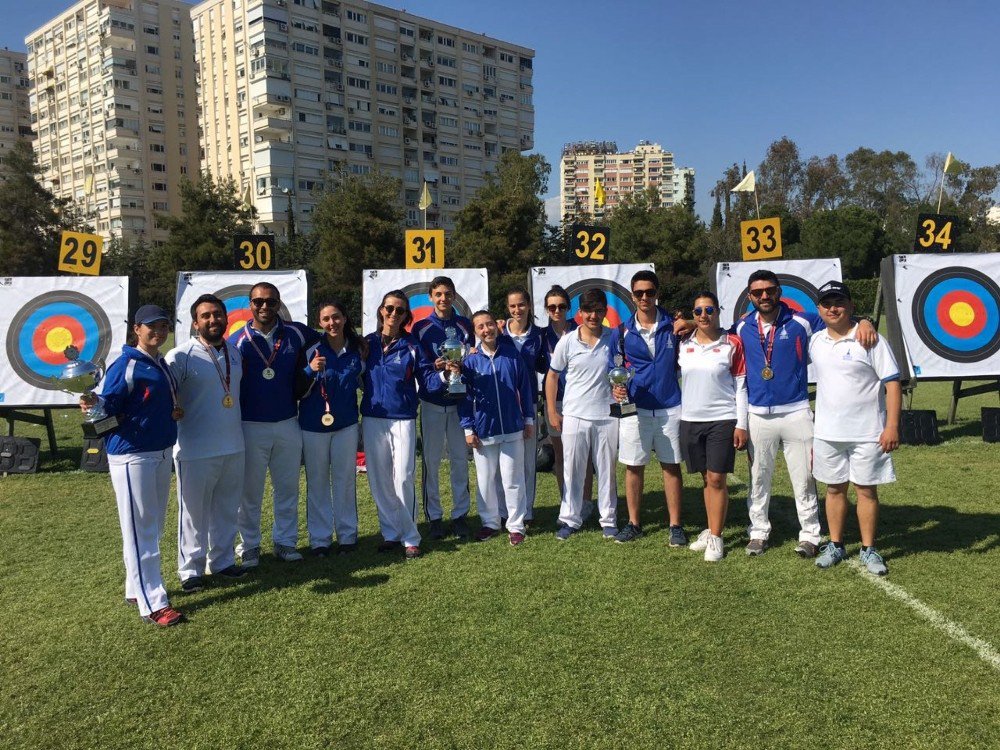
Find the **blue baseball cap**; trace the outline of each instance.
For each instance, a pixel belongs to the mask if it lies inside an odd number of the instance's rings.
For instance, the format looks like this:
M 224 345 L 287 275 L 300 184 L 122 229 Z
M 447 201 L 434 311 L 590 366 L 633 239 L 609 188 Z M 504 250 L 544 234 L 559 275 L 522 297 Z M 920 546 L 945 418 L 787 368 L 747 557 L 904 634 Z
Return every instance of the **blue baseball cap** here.
M 160 307 L 156 305 L 143 305 L 135 312 L 134 321 L 134 325 L 148 325 L 162 320 L 169 322 L 170 319 L 167 313 Z

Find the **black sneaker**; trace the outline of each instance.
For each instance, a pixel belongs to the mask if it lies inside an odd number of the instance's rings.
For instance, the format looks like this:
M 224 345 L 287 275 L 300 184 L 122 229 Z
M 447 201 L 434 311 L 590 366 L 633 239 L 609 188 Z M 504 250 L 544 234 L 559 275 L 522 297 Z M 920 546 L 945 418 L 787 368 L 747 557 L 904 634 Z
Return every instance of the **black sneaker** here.
M 245 576 L 250 570 L 234 564 L 227 567 L 217 572 L 216 575 L 218 575 L 228 579 L 239 579 Z
M 396 541 L 385 540 L 378 545 L 377 550 L 378 553 L 390 553 L 395 551 L 402 546 L 400 541 L 396 540 Z
M 331 547 L 325 545 L 312 548 L 311 552 L 314 557 L 321 558 L 326 558 L 330 555 Z
M 440 540 L 445 538 L 447 534 L 441 519 L 432 519 L 429 523 L 430 527 L 429 532 L 429 538 L 433 540 Z
M 338 556 L 342 556 L 350 554 L 356 551 L 357 547 L 357 543 L 346 543 L 344 544 L 339 544 L 336 551 Z
M 464 540 L 468 540 L 472 537 L 472 533 L 469 527 L 465 516 L 461 516 L 452 520 L 452 533 L 457 537 Z
M 631 523 L 627 523 L 625 527 L 614 537 L 615 542 L 624 544 L 630 542 L 635 541 L 645 536 L 640 526 Z
M 185 580 L 181 583 L 181 588 L 184 593 L 194 593 L 203 590 L 205 586 L 204 578 L 200 576 L 195 576 Z

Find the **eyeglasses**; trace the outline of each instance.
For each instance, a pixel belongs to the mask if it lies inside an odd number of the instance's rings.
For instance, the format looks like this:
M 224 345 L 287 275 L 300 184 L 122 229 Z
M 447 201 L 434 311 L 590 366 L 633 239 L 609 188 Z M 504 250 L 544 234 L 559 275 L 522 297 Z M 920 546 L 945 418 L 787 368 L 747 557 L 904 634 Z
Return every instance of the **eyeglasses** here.
M 772 286 L 766 288 L 749 290 L 749 293 L 753 298 L 758 299 L 765 296 L 773 298 L 773 297 L 777 297 L 780 288 L 777 286 Z
M 694 315 L 699 316 L 703 314 L 711 316 L 716 312 L 716 307 L 709 305 L 704 307 L 695 307 L 693 310 Z
M 658 290 L 654 289 L 641 289 L 639 290 L 633 290 L 632 295 L 638 299 L 645 297 L 650 298 L 654 298 L 658 295 Z
M 280 300 L 275 298 L 254 298 L 250 300 L 252 305 L 259 308 L 262 307 L 277 308 L 280 304 Z
M 396 314 L 403 315 L 408 312 L 408 308 L 404 306 L 396 306 L 389 304 L 385 304 L 383 308 L 387 315 L 392 315 Z
M 546 308 L 549 312 L 566 311 L 569 309 L 569 305 L 562 303 L 558 304 L 551 304 L 546 306 Z

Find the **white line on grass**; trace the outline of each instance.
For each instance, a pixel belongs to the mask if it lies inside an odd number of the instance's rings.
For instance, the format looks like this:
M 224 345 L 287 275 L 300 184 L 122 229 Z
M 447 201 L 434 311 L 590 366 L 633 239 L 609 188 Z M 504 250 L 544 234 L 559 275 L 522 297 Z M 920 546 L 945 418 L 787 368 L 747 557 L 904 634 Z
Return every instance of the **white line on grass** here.
M 964 628 L 910 594 L 902 588 L 882 578 L 870 574 L 858 560 L 853 559 L 846 562 L 863 577 L 891 597 L 901 602 L 919 614 L 932 625 L 945 633 L 954 640 L 972 649 L 984 661 L 995 669 L 1000 670 L 1000 653 L 989 643 L 971 634 Z

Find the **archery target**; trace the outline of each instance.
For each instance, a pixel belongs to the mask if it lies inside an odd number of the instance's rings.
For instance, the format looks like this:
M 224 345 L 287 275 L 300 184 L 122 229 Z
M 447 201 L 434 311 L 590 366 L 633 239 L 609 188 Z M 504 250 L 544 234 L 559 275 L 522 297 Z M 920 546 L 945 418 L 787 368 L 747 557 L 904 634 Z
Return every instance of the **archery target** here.
M 249 299 L 250 290 L 259 282 L 269 282 L 278 288 L 282 300 L 278 313 L 283 320 L 307 323 L 308 316 L 307 303 L 308 288 L 304 270 L 292 271 L 254 272 L 181 272 L 178 277 L 175 338 L 178 345 L 187 341 L 194 333 L 190 312 L 191 305 L 201 294 L 213 294 L 223 300 L 227 313 L 227 323 L 226 336 L 239 332 L 252 318 Z
M 654 270 L 653 263 L 642 264 L 614 264 L 602 265 L 533 267 L 530 272 L 530 284 L 536 325 L 548 326 L 548 317 L 544 304 L 544 296 L 554 285 L 563 286 L 570 298 L 570 309 L 566 315 L 580 323 L 579 300 L 581 294 L 589 288 L 598 288 L 605 292 L 608 303 L 604 326 L 615 327 L 629 320 L 636 310 L 630 290 L 632 275 L 641 270 Z
M 488 275 L 486 269 L 371 269 L 363 272 L 363 331 L 369 333 L 376 330 L 378 309 L 385 294 L 396 289 L 402 291 L 406 297 L 415 322 L 430 316 L 435 308 L 429 294 L 429 283 L 435 276 L 446 276 L 452 279 L 457 289 L 453 308 L 456 313 L 468 318 L 477 310 L 489 308 Z
M 842 281 L 842 272 L 839 258 L 832 259 L 780 260 L 761 262 L 737 262 L 717 264 L 715 290 L 719 300 L 721 310 L 720 323 L 727 328 L 754 308 L 747 290 L 749 276 L 755 271 L 763 269 L 773 271 L 778 277 L 782 290 L 782 299 L 793 311 L 817 314 L 817 289 L 830 280 Z
M 68 363 L 64 350 L 71 345 L 78 350 L 80 359 L 106 365 L 120 352 L 127 331 L 128 303 L 127 279 L 116 277 L 73 279 L 61 277 L 2 279 L 0 294 L 10 298 L 4 306 L 4 318 L 0 323 L 8 365 L 0 375 L 0 404 L 49 406 L 75 403 L 76 397 L 63 393 L 59 384 L 53 381 Z
M 435 309 L 434 304 L 429 295 L 429 282 L 418 282 L 406 286 L 401 289 L 406 296 L 413 318 L 407 330 L 411 328 L 414 323 L 431 315 Z M 456 292 L 452 311 L 457 314 L 469 318 L 477 310 L 482 308 L 472 309 L 460 293 Z

